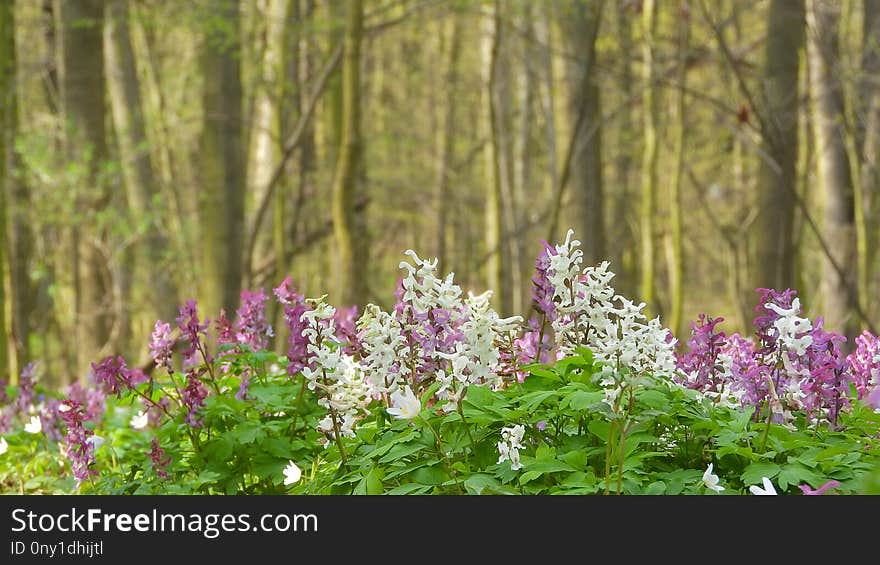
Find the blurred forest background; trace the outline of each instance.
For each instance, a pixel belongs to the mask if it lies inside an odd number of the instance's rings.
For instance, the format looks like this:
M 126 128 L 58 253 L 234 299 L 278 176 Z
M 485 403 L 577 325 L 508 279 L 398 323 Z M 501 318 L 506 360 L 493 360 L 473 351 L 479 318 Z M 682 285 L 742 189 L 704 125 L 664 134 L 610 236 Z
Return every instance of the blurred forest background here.
M 182 301 L 197 298 L 202 317 L 235 312 L 241 289 L 270 291 L 287 275 L 307 297 L 327 293 L 334 305 L 391 304 L 403 249 L 439 259 L 441 272 L 453 271 L 464 289 L 495 291 L 493 303 L 504 315 L 530 315 L 530 279 L 542 239 L 557 243 L 571 226 L 583 244 L 587 264 L 610 259 L 617 291 L 641 301 L 684 341 L 698 312 L 725 316 L 725 331 L 748 330 L 758 287 L 796 288 L 809 316 L 825 316 L 826 327 L 851 335 L 878 320 L 880 169 L 880 0 L 3 0 L 0 4 L 0 136 L 2 308 L 0 374 L 14 377 L 28 361 L 38 361 L 44 384 L 60 385 L 85 376 L 90 362 L 116 352 L 136 363 L 148 360 L 147 342 L 156 318 L 172 322 Z

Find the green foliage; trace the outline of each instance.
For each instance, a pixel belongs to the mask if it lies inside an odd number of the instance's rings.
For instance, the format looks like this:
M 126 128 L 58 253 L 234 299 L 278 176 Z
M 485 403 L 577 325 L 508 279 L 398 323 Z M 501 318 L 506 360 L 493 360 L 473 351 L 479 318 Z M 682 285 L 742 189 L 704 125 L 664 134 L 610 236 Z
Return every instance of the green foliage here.
M 160 493 L 261 494 L 715 494 L 702 483 L 703 473 L 711 462 L 724 494 L 748 494 L 748 487 L 769 478 L 780 494 L 800 494 L 800 484 L 816 489 L 832 479 L 840 483 L 835 493 L 880 493 L 880 460 L 874 447 L 880 416 L 858 401 L 844 417 L 841 432 L 809 427 L 801 421 L 790 427 L 753 421 L 752 411 L 719 407 L 693 391 L 654 377 L 627 378 L 618 399 L 609 403 L 602 382 L 614 373 L 583 351 L 552 366 L 533 366 L 525 381 L 500 390 L 471 386 L 457 409 L 445 410 L 446 401 L 425 408 L 412 420 L 392 419 L 377 399 L 369 416 L 360 422 L 354 438 L 341 438 L 345 459 L 332 438 L 315 430 L 324 411 L 298 375 L 293 379 L 282 371 L 287 360 L 265 352 L 229 353 L 221 359 L 226 369 L 214 368 L 214 383 L 223 394 L 209 396 L 201 413 L 203 425 L 194 429 L 179 416 L 164 418 L 158 429 L 133 430 L 128 421 L 139 407 L 138 395 L 157 395 L 159 385 L 172 388 L 184 378 L 180 373 L 141 386 L 137 393 L 110 402 L 105 419 L 95 432 L 107 440 L 97 451 L 96 478 L 78 488 L 81 493 L 134 494 Z M 0 459 L 0 484 L 24 492 L 71 492 L 74 486 L 58 444 L 22 431 L 6 435 L 9 450 Z M 519 469 L 512 468 L 510 461 L 499 462 L 498 445 L 503 427 L 524 426 Z M 167 478 L 158 477 L 148 458 L 153 433 L 171 457 Z M 301 480 L 285 487 L 283 469 L 292 460 L 304 471 Z M 233 396 L 244 373 L 250 374 L 251 384 L 245 400 Z M 433 391 L 423 392 L 423 407 Z

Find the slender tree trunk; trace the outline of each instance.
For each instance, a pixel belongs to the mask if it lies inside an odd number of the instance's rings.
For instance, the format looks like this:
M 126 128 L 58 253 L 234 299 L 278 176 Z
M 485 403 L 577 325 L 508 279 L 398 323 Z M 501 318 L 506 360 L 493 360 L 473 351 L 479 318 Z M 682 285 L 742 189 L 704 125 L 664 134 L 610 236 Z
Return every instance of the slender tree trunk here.
M 16 129 L 16 97 L 15 78 L 16 74 L 14 5 L 11 1 L 0 4 L 0 184 L 0 259 L 0 377 L 5 381 L 10 372 L 10 350 L 8 336 L 7 314 L 11 310 L 7 307 L 6 278 L 7 254 L 7 223 L 9 195 L 13 176 L 10 167 Z
M 842 84 L 839 80 L 839 50 L 837 36 L 840 10 L 824 0 L 807 0 L 807 20 L 810 31 L 808 45 L 808 60 L 810 65 L 813 111 L 813 130 L 818 156 L 818 166 L 823 195 L 824 237 L 829 247 L 831 258 L 823 257 L 821 284 L 822 309 L 827 329 L 854 337 L 853 301 L 855 297 L 855 273 L 856 264 L 853 190 L 846 147 Z M 832 259 L 843 273 L 830 264 Z
M 156 222 L 160 216 L 161 194 L 158 187 L 151 162 L 144 122 L 139 80 L 136 73 L 135 58 L 130 37 L 128 3 L 124 0 L 111 0 L 108 4 L 108 24 L 106 28 L 105 45 L 108 84 L 114 125 L 130 214 L 136 225 L 145 225 L 138 251 L 140 276 L 135 278 L 147 289 L 150 302 L 149 315 L 166 320 L 173 318 L 177 311 L 177 292 L 165 255 L 168 251 L 168 241 Z
M 4 81 L 2 91 L 7 95 L 3 100 L 3 124 L 0 128 L 4 133 L 5 155 L 4 163 L 7 168 L 4 177 L 8 229 L 5 233 L 9 240 L 7 247 L 9 251 L 10 279 L 9 313 L 11 318 L 11 334 L 15 356 L 10 361 L 10 372 L 15 376 L 31 359 L 30 336 L 32 332 L 32 319 L 35 302 L 34 297 L 35 289 L 31 277 L 34 241 L 32 222 L 30 215 L 31 203 L 30 189 L 25 179 L 17 172 L 22 158 L 15 146 L 15 139 L 18 132 L 18 102 L 21 94 L 17 79 L 17 58 L 14 28 L 15 2 L 8 2 L 2 7 L 4 26 L 0 42 L 2 42 Z
M 260 35 L 263 39 L 262 56 L 259 62 L 259 78 L 255 81 L 253 109 L 249 149 L 248 182 L 248 191 L 254 202 L 262 202 L 279 159 L 279 105 L 281 98 L 281 76 L 283 71 L 282 62 L 284 44 L 286 0 L 263 0 L 257 4 L 257 12 L 262 15 L 263 24 Z M 246 272 L 249 283 L 253 280 L 253 265 L 259 263 L 261 255 L 257 253 L 253 256 L 247 255 L 252 264 L 247 265 Z M 266 243 L 274 246 L 275 228 Z M 284 190 L 276 190 L 276 195 L 283 194 Z M 277 230 L 277 221 L 284 219 L 275 217 Z M 269 245 L 257 246 L 257 250 Z M 278 204 L 279 198 L 273 203 Z M 253 236 L 259 238 L 259 233 Z
M 608 251 L 616 272 L 615 287 L 621 293 L 628 296 L 637 293 L 635 278 L 637 270 L 635 251 L 638 248 L 635 241 L 636 230 L 633 225 L 632 215 L 632 203 L 638 191 L 632 185 L 637 175 L 633 174 L 634 162 L 634 148 L 638 146 L 638 133 L 634 123 L 635 118 L 633 110 L 633 87 L 634 83 L 632 57 L 634 52 L 631 17 L 627 3 L 614 4 L 614 29 L 621 59 L 617 66 L 619 70 L 616 81 L 622 106 L 617 117 L 617 141 L 615 145 L 616 155 L 614 161 L 614 184 L 609 196 L 613 203 L 612 217 L 616 219 L 608 225 Z
M 360 115 L 361 94 L 360 81 L 360 58 L 363 33 L 363 5 L 361 0 L 351 0 L 347 5 L 342 76 L 342 99 L 341 138 L 332 193 L 333 227 L 335 242 L 335 266 L 336 300 L 342 306 L 357 305 L 364 306 L 368 298 L 366 274 L 368 260 L 365 227 L 354 205 L 362 166 L 362 149 Z
M 659 108 L 655 83 L 656 75 L 654 60 L 654 53 L 657 6 L 654 0 L 644 0 L 642 8 L 642 24 L 643 28 L 642 49 L 643 60 L 642 73 L 642 94 L 644 141 L 641 178 L 640 236 L 641 256 L 640 283 L 640 299 L 646 303 L 646 312 L 657 313 L 655 301 L 655 226 L 658 165 L 658 146 L 657 123 Z
M 684 295 L 684 275 L 685 271 L 682 238 L 682 199 L 681 192 L 685 162 L 686 119 L 687 59 L 688 55 L 690 22 L 686 3 L 682 3 L 679 7 L 677 19 L 678 47 L 678 65 L 677 74 L 678 88 L 675 93 L 675 118 L 673 135 L 674 143 L 672 162 L 672 178 L 669 185 L 669 264 L 668 268 L 670 287 L 670 315 L 668 325 L 676 335 L 683 335 L 682 318 Z
M 804 8 L 802 0 L 770 0 L 764 68 L 760 92 L 762 123 L 761 159 L 757 177 L 758 209 L 754 237 L 756 265 L 752 272 L 755 286 L 784 290 L 795 286 L 793 233 L 796 187 L 797 138 L 799 53 L 804 38 Z
M 487 110 L 484 123 L 486 164 L 485 162 L 487 196 L 485 212 L 485 241 L 488 258 L 486 265 L 486 285 L 494 294 L 496 308 L 504 314 L 508 314 L 509 293 L 504 276 L 506 269 L 505 260 L 507 256 L 503 232 L 504 225 L 502 164 L 500 154 L 502 150 L 499 143 L 499 122 L 496 84 L 501 37 L 501 17 L 497 0 L 492 7 L 492 17 L 484 20 L 482 43 L 482 61 L 485 85 L 484 95 L 488 101 L 484 106 Z
M 448 250 L 447 244 L 448 220 L 452 195 L 450 189 L 451 164 L 454 159 L 454 150 L 458 71 L 462 40 L 462 16 L 454 12 L 450 17 L 449 25 L 447 62 L 444 71 L 445 113 L 442 118 L 443 124 L 438 130 L 438 142 L 439 156 L 437 160 L 437 243 L 438 269 L 440 273 L 446 272 L 449 261 L 447 256 Z
M 567 37 L 567 47 L 578 59 L 568 64 L 569 102 L 569 123 L 575 124 L 580 113 L 584 114 L 577 132 L 571 166 L 571 184 L 573 199 L 571 226 L 582 243 L 585 263 L 592 264 L 606 258 L 606 249 L 604 211 L 604 196 L 602 172 L 602 148 L 601 105 L 596 60 L 596 46 L 605 0 L 594 1 L 574 0 L 564 6 L 560 14 L 561 26 Z M 584 75 L 592 77 L 585 81 Z
M 205 41 L 202 63 L 205 79 L 203 97 L 204 120 L 200 146 L 202 180 L 201 184 L 199 221 L 202 249 L 200 308 L 206 317 L 217 316 L 221 307 L 230 313 L 237 307 L 242 279 L 242 251 L 244 236 L 244 206 L 245 164 L 242 129 L 242 90 L 240 60 L 240 18 L 238 0 L 219 0 L 212 4 L 216 10 L 213 17 L 222 19 L 223 25 L 217 32 L 208 34 Z
M 87 163 L 88 175 L 84 182 L 85 187 L 77 204 L 86 217 L 94 218 L 110 204 L 110 193 L 99 171 L 107 156 L 106 135 L 104 121 L 106 115 L 103 40 L 104 1 L 100 0 L 74 0 L 59 2 L 62 25 L 60 31 L 62 61 L 62 105 L 68 129 L 66 142 L 69 159 Z M 110 337 L 112 306 L 111 285 L 109 279 L 107 246 L 107 228 L 98 221 L 95 226 L 74 226 L 72 237 L 76 301 L 78 374 L 85 375 L 89 363 L 96 360 Z

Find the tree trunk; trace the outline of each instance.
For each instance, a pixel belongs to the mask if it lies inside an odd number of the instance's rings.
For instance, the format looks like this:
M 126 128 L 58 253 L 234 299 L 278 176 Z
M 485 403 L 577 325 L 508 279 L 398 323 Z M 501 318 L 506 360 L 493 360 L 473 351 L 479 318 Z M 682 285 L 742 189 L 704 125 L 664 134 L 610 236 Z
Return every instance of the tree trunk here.
M 838 33 L 839 10 L 824 0 L 807 0 L 807 20 L 810 31 L 808 45 L 808 61 L 810 66 L 813 113 L 813 128 L 823 199 L 824 233 L 831 257 L 823 257 L 821 284 L 822 309 L 827 329 L 842 333 L 852 339 L 855 333 L 853 301 L 855 296 L 855 235 L 853 190 L 846 147 L 842 86 L 838 78 L 840 69 L 834 67 L 839 60 Z
M 793 233 L 796 187 L 797 138 L 799 54 L 804 35 L 804 8 L 802 0 L 770 0 L 765 59 L 760 97 L 762 121 L 761 157 L 757 181 L 757 202 L 758 214 L 754 234 L 756 267 L 752 270 L 755 286 L 783 290 L 795 286 Z
M 363 33 L 363 6 L 361 0 L 352 0 L 347 5 L 342 76 L 342 101 L 341 134 L 332 193 L 333 230 L 335 239 L 335 265 L 336 301 L 341 306 L 357 305 L 363 307 L 367 302 L 367 245 L 362 213 L 355 210 L 355 201 L 362 164 L 361 128 L 360 119 L 360 58 Z
M 263 0 L 257 4 L 257 10 L 264 22 L 260 34 L 263 38 L 262 55 L 259 65 L 259 78 L 255 79 L 253 108 L 250 139 L 248 173 L 248 192 L 256 203 L 260 203 L 264 199 L 268 186 L 279 160 L 279 139 L 281 87 L 283 67 L 281 61 L 283 56 L 285 25 L 286 0 Z M 252 281 L 253 265 L 260 262 L 261 255 L 255 252 L 254 256 L 246 255 L 251 264 L 247 265 L 248 280 Z M 274 228 L 273 237 L 267 239 L 264 245 L 255 245 L 257 250 L 275 245 Z M 276 195 L 283 194 L 284 190 L 276 190 Z M 260 239 L 260 234 L 255 234 L 251 236 Z M 274 204 L 278 204 L 280 198 L 276 198 Z M 275 225 L 279 218 L 275 217 Z
M 509 289 L 505 283 L 507 249 L 503 234 L 504 219 L 503 198 L 503 167 L 499 137 L 499 113 L 496 84 L 501 37 L 501 16 L 497 0 L 492 7 L 492 17 L 484 20 L 482 44 L 482 62 L 485 85 L 484 95 L 487 100 L 483 132 L 486 138 L 485 149 L 486 161 L 485 165 L 487 194 L 485 214 L 485 242 L 488 258 L 486 262 L 486 285 L 493 293 L 495 307 L 505 316 L 509 311 Z
M 0 37 L 4 80 L 2 90 L 7 95 L 3 100 L 3 122 L 0 128 L 4 134 L 3 140 L 5 151 L 3 178 L 7 227 L 3 235 L 9 239 L 5 249 L 9 252 L 10 279 L 9 316 L 14 357 L 10 359 L 9 370 L 15 376 L 31 360 L 30 337 L 32 330 L 32 321 L 35 289 L 31 277 L 34 241 L 32 222 L 30 215 L 31 199 L 29 187 L 25 179 L 17 172 L 22 158 L 14 144 L 18 129 L 18 103 L 20 96 L 20 87 L 17 80 L 17 59 L 14 26 L 15 2 L 7 2 L 2 6 L 3 32 Z
M 8 336 L 7 314 L 10 310 L 7 306 L 6 279 L 7 251 L 7 219 L 10 188 L 13 184 L 11 167 L 17 121 L 15 117 L 16 107 L 16 90 L 15 86 L 16 66 L 15 47 L 14 2 L 10 1 L 0 4 L 0 184 L 0 259 L 0 377 L 5 381 L 10 372 L 10 350 Z
M 244 205 L 245 163 L 242 133 L 242 91 L 240 61 L 240 18 L 238 0 L 223 0 L 211 4 L 217 9 L 213 17 L 222 19 L 223 25 L 206 37 L 202 61 L 204 76 L 203 106 L 204 118 L 200 149 L 202 182 L 199 203 L 200 210 L 199 219 L 202 247 L 200 308 L 206 318 L 217 316 L 221 307 L 229 313 L 237 307 L 242 276 L 242 251 L 244 236 Z
M 106 107 L 104 98 L 105 86 L 103 44 L 103 15 L 104 4 L 102 0 L 72 0 L 58 3 L 61 21 L 60 38 L 62 58 L 62 105 L 67 128 L 67 155 L 75 162 L 86 161 L 88 172 L 76 207 L 88 218 L 93 218 L 110 204 L 110 193 L 99 171 L 107 156 L 105 124 Z M 74 225 L 71 241 L 76 299 L 77 345 L 78 361 L 75 374 L 85 375 L 90 362 L 97 360 L 110 336 L 112 306 L 111 285 L 109 281 L 106 228 L 98 221 L 96 227 Z
M 641 254 L 640 273 L 640 299 L 646 303 L 646 312 L 657 313 L 655 301 L 655 231 L 658 155 L 657 121 L 659 110 L 655 81 L 654 49 L 657 7 L 654 0 L 644 0 L 642 7 L 642 23 L 643 27 L 642 48 L 643 59 L 642 76 L 642 94 L 644 141 L 641 178 L 640 237 Z
M 447 241 L 448 223 L 449 212 L 451 208 L 451 197 L 450 186 L 451 164 L 454 158 L 454 143 L 459 59 L 461 54 L 462 16 L 454 12 L 450 17 L 448 40 L 449 44 L 446 67 L 444 71 L 445 113 L 442 118 L 444 124 L 438 130 L 438 142 L 439 156 L 437 160 L 437 240 L 438 272 L 445 273 L 449 264 Z
M 177 291 L 165 256 L 168 251 L 168 241 L 156 221 L 162 214 L 158 208 L 161 196 L 152 167 L 144 123 L 143 108 L 130 35 L 128 5 L 125 0 L 111 0 L 108 5 L 108 24 L 106 28 L 105 45 L 108 84 L 114 125 L 130 214 L 135 225 L 144 224 L 140 250 L 136 250 L 140 275 L 135 279 L 147 289 L 150 302 L 149 315 L 166 320 L 173 318 L 177 312 Z
M 570 216 L 571 225 L 581 242 L 586 264 L 592 264 L 606 258 L 603 185 L 602 172 L 602 149 L 601 104 L 596 62 L 596 41 L 598 37 L 604 1 L 590 2 L 583 0 L 574 0 L 562 9 L 560 15 L 561 27 L 565 34 L 567 47 L 577 58 L 569 63 L 567 77 L 569 85 L 569 123 L 576 124 L 578 113 L 584 113 L 579 130 L 576 134 L 571 165 L 571 192 L 574 204 Z
M 672 161 L 672 178 L 669 185 L 669 263 L 668 267 L 670 288 L 670 312 L 668 326 L 677 335 L 683 335 L 682 316 L 684 293 L 684 260 L 682 238 L 682 202 L 681 191 L 685 161 L 686 119 L 686 87 L 690 23 L 686 3 L 682 3 L 678 8 L 677 21 L 678 43 L 678 63 L 677 76 L 678 88 L 675 93 L 675 120 L 673 126 L 674 147 Z
M 633 47 L 631 15 L 627 3 L 619 3 L 614 6 L 615 33 L 618 44 L 618 51 L 623 59 L 617 64 L 619 71 L 615 73 L 617 86 L 622 106 L 617 117 L 617 141 L 614 145 L 615 149 L 613 190 L 608 193 L 613 203 L 612 217 L 616 219 L 607 226 L 607 248 L 615 274 L 615 288 L 622 294 L 629 296 L 637 292 L 636 274 L 637 270 L 636 243 L 636 229 L 633 224 L 632 202 L 638 190 L 632 186 L 636 178 L 633 170 L 634 158 L 634 148 L 638 146 L 638 133 L 634 123 L 633 100 L 634 79 L 632 67 Z

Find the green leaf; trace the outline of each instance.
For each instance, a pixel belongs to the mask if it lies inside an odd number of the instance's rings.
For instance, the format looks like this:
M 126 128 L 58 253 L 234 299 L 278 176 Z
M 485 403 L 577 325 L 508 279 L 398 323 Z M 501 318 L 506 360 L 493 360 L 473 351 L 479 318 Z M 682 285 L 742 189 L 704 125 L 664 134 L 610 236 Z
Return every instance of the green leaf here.
M 543 402 L 549 398 L 557 396 L 558 392 L 554 390 L 548 391 L 537 391 L 525 394 L 519 398 L 520 407 L 525 410 L 530 412 L 532 411 Z
M 229 437 L 238 443 L 247 444 L 252 443 L 265 436 L 265 433 L 260 423 L 254 422 L 246 422 L 228 433 Z
M 289 441 L 285 439 L 277 438 L 265 438 L 260 444 L 260 448 L 271 455 L 284 459 L 290 459 L 294 457 L 294 451 Z
M 572 410 L 583 411 L 600 402 L 604 399 L 604 393 L 600 391 L 586 391 L 578 390 L 566 396 L 563 400 L 563 406 L 568 405 Z
M 525 472 L 537 472 L 541 474 L 560 472 L 571 472 L 579 470 L 567 462 L 556 459 L 550 460 L 543 459 L 541 460 L 535 460 L 529 463 L 525 464 L 523 468 Z
M 399 444 L 396 445 L 383 456 L 379 459 L 379 463 L 385 463 L 400 460 L 408 456 L 418 452 L 426 448 L 424 444 L 417 442 L 411 442 L 413 443 Z
M 774 478 L 780 471 L 780 466 L 772 462 L 757 461 L 749 465 L 740 476 L 745 485 L 758 484 L 762 483 L 762 477 L 766 477 L 770 479 Z
M 655 481 L 650 484 L 645 490 L 644 494 L 649 495 L 659 495 L 663 494 L 666 490 L 666 484 L 662 481 Z
M 480 495 L 487 489 L 497 489 L 501 486 L 497 479 L 488 474 L 476 474 L 468 477 L 463 483 L 467 493 Z
M 608 440 L 611 423 L 603 420 L 591 420 L 588 425 L 588 430 L 601 440 L 606 443 Z
M 807 467 L 800 464 L 791 464 L 783 467 L 780 471 L 777 478 L 779 487 L 783 490 L 787 489 L 789 485 L 797 485 L 805 483 L 809 484 L 813 488 L 818 488 L 823 482 L 822 478 Z
M 415 483 L 406 483 L 404 484 L 389 490 L 384 494 L 393 495 L 420 494 L 424 494 L 432 489 L 432 486 Z
M 203 453 L 207 459 L 216 461 L 225 462 L 231 457 L 233 450 L 233 443 L 230 438 L 224 436 L 220 436 L 206 443 L 203 448 Z

